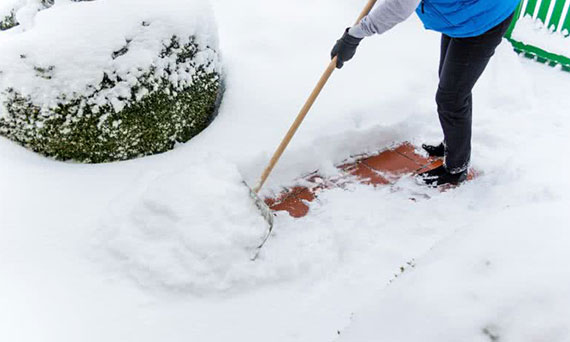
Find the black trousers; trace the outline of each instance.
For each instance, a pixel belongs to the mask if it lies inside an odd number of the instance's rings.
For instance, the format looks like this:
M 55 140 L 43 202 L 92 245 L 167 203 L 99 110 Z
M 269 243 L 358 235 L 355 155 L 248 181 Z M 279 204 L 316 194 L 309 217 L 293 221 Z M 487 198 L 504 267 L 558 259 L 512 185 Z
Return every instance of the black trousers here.
M 501 41 L 513 18 L 512 14 L 510 17 L 495 27 L 483 34 L 475 37 L 463 38 L 453 38 L 442 34 L 441 45 L 441 53 L 439 69 L 439 84 L 436 99 L 438 110 L 439 118 L 444 134 L 444 143 L 446 147 L 445 160 L 445 166 L 450 173 L 458 173 L 467 169 L 469 165 L 471 152 L 472 122 L 472 89 L 483 72 Z

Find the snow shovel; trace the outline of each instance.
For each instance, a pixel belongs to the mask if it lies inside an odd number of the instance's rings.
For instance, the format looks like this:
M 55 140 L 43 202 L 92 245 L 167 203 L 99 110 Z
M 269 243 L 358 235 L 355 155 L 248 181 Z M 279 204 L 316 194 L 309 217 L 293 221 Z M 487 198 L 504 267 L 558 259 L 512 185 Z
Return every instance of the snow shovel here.
M 258 252 L 253 259 L 254 260 L 258 257 L 259 251 L 264 245 L 268 239 L 273 229 L 273 214 L 271 210 L 259 196 L 259 192 L 287 147 L 306 116 L 329 79 L 336 68 L 337 60 L 335 56 L 331 61 L 304 105 L 289 130 L 273 155 L 269 163 L 263 172 L 259 181 L 253 189 L 250 188 L 250 194 L 256 205 L 259 209 L 262 215 L 269 224 L 269 230 L 262 243 L 258 248 Z M 358 24 L 371 10 L 374 6 L 377 0 L 369 0 L 367 4 L 357 19 L 356 24 Z

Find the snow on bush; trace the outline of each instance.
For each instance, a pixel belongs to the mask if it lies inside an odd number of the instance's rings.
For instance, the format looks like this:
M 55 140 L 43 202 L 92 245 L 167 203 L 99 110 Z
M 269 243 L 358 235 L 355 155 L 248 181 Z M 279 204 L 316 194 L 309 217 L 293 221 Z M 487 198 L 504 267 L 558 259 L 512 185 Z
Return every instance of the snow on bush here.
M 9 11 L 11 12 L 5 13 L 0 12 L 0 31 L 9 29 L 17 25 L 14 12 Z
M 570 56 L 570 39 L 568 30 L 564 29 L 560 31 L 554 31 L 554 26 L 546 27 L 544 23 L 538 19 L 534 20 L 530 15 L 526 15 L 526 16 L 518 20 L 512 34 L 513 39 L 535 46 L 552 53 L 564 56 Z
M 26 8 L 32 15 L 25 24 L 0 32 L 0 42 L 3 52 L 0 59 L 0 134 L 45 155 L 60 159 L 87 162 L 103 162 L 126 159 L 167 151 L 178 142 L 187 141 L 204 129 L 212 118 L 220 91 L 220 69 L 217 51 L 217 37 L 209 4 L 202 0 L 103 0 L 85 1 L 57 0 L 51 7 L 38 12 L 38 7 L 51 1 L 29 1 L 16 12 L 17 19 Z
M 0 31 L 10 29 L 23 23 L 26 27 L 26 24 L 33 20 L 36 13 L 40 11 L 48 8 L 54 5 L 55 0 L 3 0 L 2 4 L 0 4 Z M 73 2 L 92 1 L 94 0 L 68 0 Z
M 0 31 L 9 29 L 14 27 L 18 25 L 17 21 L 16 16 L 17 11 L 22 8 L 25 4 L 25 0 L 4 0 L 0 5 Z
M 0 31 L 9 29 L 17 25 L 16 18 L 15 19 L 16 10 L 20 8 L 24 4 L 23 0 L 4 0 L 0 5 Z
M 106 218 L 101 236 L 102 249 L 111 252 L 110 265 L 120 265 L 121 269 L 144 287 L 156 287 L 177 291 L 203 293 L 228 289 L 250 274 L 243 271 L 255 265 L 251 259 L 268 230 L 268 226 L 249 197 L 249 190 L 243 185 L 241 176 L 234 165 L 212 156 L 198 157 L 198 167 L 194 164 L 168 174 L 162 174 L 141 186 L 141 193 L 127 193 L 112 205 L 116 212 Z

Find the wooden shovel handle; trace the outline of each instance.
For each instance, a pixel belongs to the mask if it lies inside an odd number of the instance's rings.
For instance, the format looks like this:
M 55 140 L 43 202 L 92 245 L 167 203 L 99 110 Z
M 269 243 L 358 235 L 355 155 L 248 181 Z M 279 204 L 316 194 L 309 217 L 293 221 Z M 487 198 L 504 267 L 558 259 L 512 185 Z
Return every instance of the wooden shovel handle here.
M 286 135 L 273 155 L 268 165 L 264 171 L 259 182 L 253 189 L 254 193 L 259 193 L 259 192 L 290 142 L 301 124 L 310 110 L 319 95 L 335 69 L 337 61 L 337 57 L 334 57 L 331 61 L 318 82 L 316 86 L 305 103 Z M 359 23 L 371 10 L 374 6 L 377 0 L 369 0 L 367 4 L 359 16 L 355 25 Z

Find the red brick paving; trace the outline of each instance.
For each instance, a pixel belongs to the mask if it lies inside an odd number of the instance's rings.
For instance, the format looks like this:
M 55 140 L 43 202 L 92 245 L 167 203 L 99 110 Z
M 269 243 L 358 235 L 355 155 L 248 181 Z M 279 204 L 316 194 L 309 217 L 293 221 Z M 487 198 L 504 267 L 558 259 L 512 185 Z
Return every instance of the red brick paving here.
M 305 217 L 309 211 L 309 207 L 294 195 L 290 195 L 283 199 L 278 203 L 269 207 L 274 211 L 288 211 L 289 215 L 295 218 Z
M 375 186 L 380 185 L 385 185 L 391 183 L 386 178 L 382 176 L 379 172 L 372 168 L 368 166 L 365 162 L 360 161 L 353 164 L 343 166 L 342 170 L 356 177 L 362 183 Z
M 311 185 L 306 187 L 295 187 L 284 191 L 275 198 L 268 198 L 264 200 L 273 211 L 287 211 L 293 218 L 299 218 L 308 215 L 309 207 L 305 202 L 312 202 L 317 198 L 318 192 L 335 187 L 340 187 L 344 184 L 356 181 L 366 185 L 377 186 L 387 185 L 396 181 L 406 174 L 418 174 L 442 165 L 442 160 L 437 158 L 427 158 L 417 153 L 414 146 L 407 142 L 393 149 L 385 151 L 377 155 L 361 157 L 355 161 L 337 166 L 341 177 L 333 179 L 327 179 L 319 175 L 317 171 L 303 179 Z M 476 176 L 475 172 L 471 170 L 468 177 L 469 181 Z
M 393 150 L 389 150 L 382 153 L 376 156 L 370 157 L 364 160 L 363 162 L 370 167 L 378 171 L 396 175 L 406 173 L 411 173 L 417 170 L 420 166 L 414 161 L 400 154 Z

